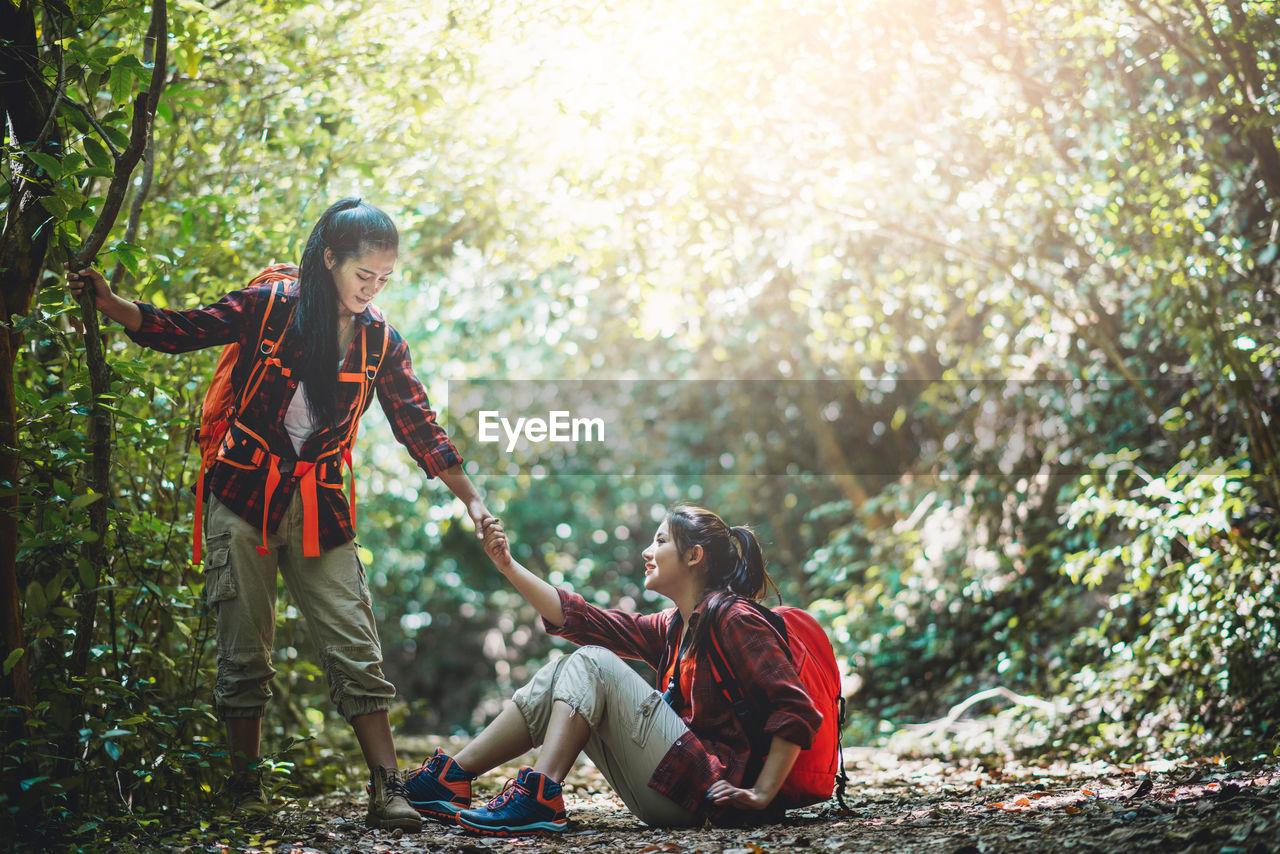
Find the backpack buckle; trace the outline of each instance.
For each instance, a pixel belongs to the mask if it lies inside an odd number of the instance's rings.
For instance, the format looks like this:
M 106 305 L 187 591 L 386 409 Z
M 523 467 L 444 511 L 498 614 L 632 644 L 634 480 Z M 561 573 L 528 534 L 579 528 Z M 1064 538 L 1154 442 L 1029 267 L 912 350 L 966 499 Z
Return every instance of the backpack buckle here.
M 371 382 L 375 380 L 376 377 L 377 369 L 373 367 L 366 367 L 366 376 L 367 380 Z
M 274 343 L 263 340 L 260 346 L 260 355 L 270 355 L 273 351 L 274 347 Z

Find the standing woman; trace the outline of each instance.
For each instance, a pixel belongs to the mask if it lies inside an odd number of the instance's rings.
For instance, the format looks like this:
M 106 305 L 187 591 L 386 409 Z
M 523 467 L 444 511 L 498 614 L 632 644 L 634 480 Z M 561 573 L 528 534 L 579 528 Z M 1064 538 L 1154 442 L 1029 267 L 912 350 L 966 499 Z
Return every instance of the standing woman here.
M 788 805 L 777 795 L 802 748 L 809 747 L 822 719 L 769 622 L 748 601 L 763 597 L 768 579 L 758 540 L 746 527 L 729 527 L 717 514 L 702 508 L 682 505 L 667 515 L 644 553 L 644 587 L 669 599 L 674 607 L 644 615 L 592 605 L 581 596 L 549 584 L 512 558 L 505 532 L 497 518 L 485 523 L 485 550 L 501 572 L 541 616 L 547 630 L 580 645 L 576 651 L 542 667 L 484 731 L 452 757 L 440 751 L 410 774 L 407 784 L 411 802 L 427 817 L 482 835 L 510 836 L 563 832 L 567 824 L 561 784 L 581 752 L 586 752 L 635 816 L 654 826 L 697 826 L 708 820 L 725 825 L 779 820 Z M 717 684 L 708 650 L 715 637 L 753 708 L 765 711 L 762 732 L 748 732 Z M 483 806 L 471 806 L 471 780 L 539 745 L 541 749 L 533 766 L 520 769 L 516 780 Z M 658 673 L 659 693 L 622 659 L 645 661 Z M 767 758 L 752 755 L 757 735 L 770 745 Z
M 207 474 L 205 601 L 217 611 L 218 672 L 214 695 L 217 714 L 226 721 L 233 772 L 227 787 L 235 808 L 259 813 L 267 810 L 259 770 L 261 720 L 269 698 L 278 570 L 309 627 L 334 703 L 353 728 L 371 772 L 367 821 L 376 827 L 418 829 L 421 820 L 406 798 L 387 717 L 396 688 L 381 673 L 382 656 L 365 573 L 357 554 L 352 515 L 343 496 L 342 449 L 355 435 L 356 423 L 371 401 L 366 379 L 369 348 L 384 347 L 372 384 L 394 433 L 429 477 L 439 476 L 465 506 L 479 533 L 489 516 L 482 498 L 461 468 L 461 458 L 432 411 L 424 387 L 413 372 L 407 345 L 371 303 L 394 271 L 399 235 L 388 214 L 365 202 L 348 197 L 328 208 L 315 225 L 305 247 L 295 288 L 284 295 L 295 303 L 292 317 L 263 371 L 261 383 L 236 415 Z M 238 342 L 244 356 L 233 377 L 242 382 L 257 353 L 272 286 L 251 287 L 229 293 L 213 305 L 186 311 L 167 310 L 115 296 L 98 270 L 70 274 L 70 287 L 77 296 L 88 286 L 99 311 L 123 325 L 134 342 L 170 354 Z

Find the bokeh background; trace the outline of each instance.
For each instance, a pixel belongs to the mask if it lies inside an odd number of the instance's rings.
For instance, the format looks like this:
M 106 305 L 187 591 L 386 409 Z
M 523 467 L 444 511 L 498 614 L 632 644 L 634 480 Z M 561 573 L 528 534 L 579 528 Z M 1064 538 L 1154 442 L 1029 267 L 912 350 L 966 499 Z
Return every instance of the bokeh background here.
M 1280 716 L 1275 519 L 1280 170 L 1275 3 L 1240 0 L 745 0 L 192 2 L 170 9 L 169 79 L 154 128 L 153 175 L 133 183 L 134 231 L 123 217 L 99 263 L 124 295 L 175 308 L 207 304 L 273 261 L 296 260 L 312 222 L 337 197 L 359 195 L 389 211 L 402 229 L 400 264 L 379 303 L 409 342 L 417 372 L 524 564 L 597 602 L 644 610 L 662 607 L 641 590 L 642 551 L 668 506 L 691 499 L 758 531 L 785 601 L 810 607 L 828 629 L 846 678 L 849 743 L 881 743 L 989 688 L 1009 688 L 965 711 L 983 722 L 914 749 L 1130 756 L 1269 755 Z M 4 709 L 28 733 L 3 748 L 4 774 L 23 777 L 4 805 L 11 819 L 37 802 L 47 828 L 93 834 L 132 810 L 159 822 L 215 790 L 225 759 L 209 706 L 213 655 L 199 572 L 189 565 L 195 423 L 216 352 L 164 357 L 106 331 L 116 419 L 108 546 L 86 668 L 71 655 L 90 569 L 80 555 L 87 534 L 84 343 L 51 254 L 15 364 L 20 443 L 18 567 L 25 651 L 39 705 Z M 485 723 L 509 692 L 558 649 L 483 556 L 460 504 L 413 466 L 374 406 L 356 445 L 359 525 L 402 733 L 467 734 Z M 120 134 L 139 78 L 146 10 L 79 1 L 37 11 L 42 40 L 65 48 L 67 153 L 49 206 L 51 227 L 74 244 L 101 206 L 103 135 Z M 287 596 L 281 599 L 268 747 L 287 787 L 305 793 L 342 783 L 355 755 Z M 634 442 L 501 452 L 481 445 L 463 393 L 485 383 L 541 416 L 585 380 Z

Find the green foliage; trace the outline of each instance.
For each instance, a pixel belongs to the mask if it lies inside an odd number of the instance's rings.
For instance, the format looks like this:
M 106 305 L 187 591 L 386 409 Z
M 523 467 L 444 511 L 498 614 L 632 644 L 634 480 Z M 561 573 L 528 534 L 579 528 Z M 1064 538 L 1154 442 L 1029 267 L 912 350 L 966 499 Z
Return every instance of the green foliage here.
M 1189 747 L 1214 743 L 1221 749 L 1247 751 L 1271 741 L 1276 723 L 1264 710 L 1276 707 L 1276 593 L 1280 578 L 1273 564 L 1261 564 L 1245 515 L 1255 499 L 1247 472 L 1219 459 L 1202 465 L 1192 456 L 1161 476 L 1151 476 L 1123 457 L 1110 463 L 1104 474 L 1088 476 L 1067 512 L 1068 527 L 1087 531 L 1091 548 L 1067 555 L 1062 566 L 1073 582 L 1100 593 L 1103 620 L 1079 632 L 1070 657 L 1076 668 L 1063 687 L 1080 703 L 1079 733 L 1096 749 L 1114 749 L 1116 733 L 1132 729 L 1143 740 L 1121 747 L 1124 752 L 1187 752 Z

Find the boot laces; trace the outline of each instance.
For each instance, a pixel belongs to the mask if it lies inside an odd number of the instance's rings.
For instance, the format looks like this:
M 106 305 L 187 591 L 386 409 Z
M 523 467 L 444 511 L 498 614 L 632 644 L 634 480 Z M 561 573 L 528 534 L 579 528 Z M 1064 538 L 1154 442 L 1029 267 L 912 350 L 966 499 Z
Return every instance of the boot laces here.
M 436 752 L 435 754 L 423 760 L 419 767 L 414 768 L 410 771 L 403 774 L 407 781 L 423 773 L 435 777 L 443 777 L 444 763 L 447 758 L 443 753 Z
M 485 805 L 489 809 L 498 809 L 518 794 L 525 792 L 524 787 L 519 785 L 517 779 L 508 779 L 504 785 L 503 789 Z
M 397 769 L 387 769 L 384 775 L 384 791 L 388 798 L 399 796 L 407 799 L 407 793 L 404 782 Z

